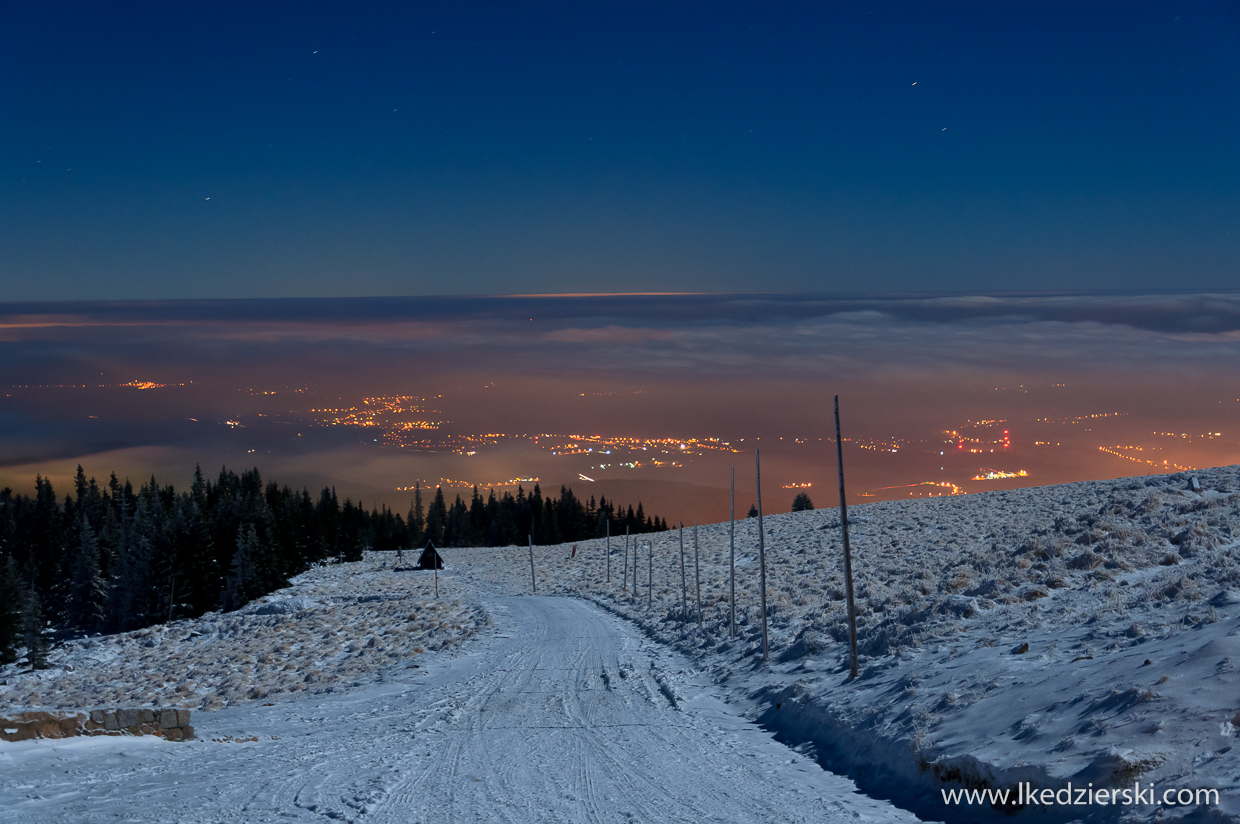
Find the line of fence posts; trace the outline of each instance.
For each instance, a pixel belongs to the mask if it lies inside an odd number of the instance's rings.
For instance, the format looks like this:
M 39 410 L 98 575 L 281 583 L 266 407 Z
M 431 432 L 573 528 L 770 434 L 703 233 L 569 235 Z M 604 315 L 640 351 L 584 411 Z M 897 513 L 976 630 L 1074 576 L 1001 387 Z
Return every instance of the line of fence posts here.
M 840 498 L 840 512 L 848 609 L 850 644 L 850 674 L 855 680 L 859 675 L 856 613 L 847 518 L 838 395 L 835 395 L 834 404 Z M 764 661 L 769 660 L 769 639 L 767 621 L 765 542 L 761 493 L 760 450 L 755 448 L 755 484 L 760 576 L 760 602 Z M 730 636 L 733 641 L 736 637 L 735 486 L 735 465 L 730 470 L 729 543 L 729 600 Z M 626 524 L 622 589 L 628 591 L 629 546 L 631 541 L 633 553 L 632 594 L 638 596 L 638 563 L 640 542 L 631 537 L 630 526 Z M 700 554 L 698 526 L 694 521 L 693 528 L 696 612 L 699 629 L 703 624 L 700 590 Z M 683 529 L 683 522 L 678 522 L 678 532 L 682 587 L 682 621 L 687 617 L 687 581 Z M 653 541 L 645 541 L 648 552 L 648 609 L 653 608 Z M 528 538 L 532 592 L 537 592 L 532 533 Z M 606 527 L 606 582 L 610 584 L 610 521 Z M 435 577 L 435 593 L 438 598 L 437 567 Z
M 698 627 L 700 631 L 702 627 L 702 613 L 700 593 L 700 571 L 699 554 L 698 529 L 696 521 L 693 526 L 693 533 L 695 564 L 695 595 Z
M 730 561 L 730 616 L 731 640 L 735 641 L 736 635 L 735 572 L 735 467 L 731 466 L 730 501 L 729 557 Z

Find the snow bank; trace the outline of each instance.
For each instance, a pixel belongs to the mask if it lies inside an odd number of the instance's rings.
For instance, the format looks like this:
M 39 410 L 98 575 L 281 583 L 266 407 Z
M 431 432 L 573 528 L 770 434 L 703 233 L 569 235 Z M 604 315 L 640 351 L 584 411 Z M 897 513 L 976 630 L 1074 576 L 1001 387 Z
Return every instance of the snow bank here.
M 465 641 L 490 622 L 479 606 L 456 599 L 433 599 L 431 574 L 380 567 L 382 555 L 370 554 L 361 562 L 317 567 L 295 578 L 291 586 L 256 601 L 233 613 L 211 613 L 197 618 L 125 633 L 70 642 L 51 651 L 48 670 L 22 673 L 15 664 L 0 669 L 0 712 L 15 709 L 91 708 L 105 706 L 170 706 L 187 709 L 212 710 L 250 700 L 274 700 L 280 695 L 327 692 L 374 678 L 382 669 L 406 661 L 427 650 L 439 649 Z
M 788 742 L 812 750 L 823 764 L 853 776 L 871 794 L 894 798 L 926 817 L 960 820 L 958 811 L 944 810 L 939 787 L 1009 787 L 1026 780 L 1040 786 L 1152 783 L 1159 788 L 1216 788 L 1228 815 L 1239 813 L 1240 753 L 1233 749 L 1240 708 L 1236 671 L 1240 645 L 1240 467 L 1195 472 L 1203 490 L 1192 492 L 1186 474 L 994 492 L 971 496 L 868 504 L 850 510 L 863 675 L 856 683 L 847 680 L 847 625 L 837 509 L 766 517 L 769 663 L 762 665 L 755 518 L 736 522 L 738 640 L 728 638 L 728 523 L 699 527 L 702 629 L 697 625 L 692 529 L 685 529 L 686 579 L 683 589 L 677 533 L 638 537 L 653 545 L 653 588 L 648 585 L 651 560 L 644 547 L 637 553 L 638 594 L 631 593 L 634 562 L 630 543 L 627 590 L 622 588 L 624 538 L 613 538 L 609 585 L 602 540 L 580 542 L 575 560 L 569 546 L 534 548 L 539 592 L 577 593 L 640 623 L 649 633 L 687 653 Z M 445 550 L 445 557 L 474 576 L 517 593 L 531 589 L 527 547 L 498 550 Z M 1187 808 L 1098 807 L 1057 811 L 1054 819 L 1187 813 Z

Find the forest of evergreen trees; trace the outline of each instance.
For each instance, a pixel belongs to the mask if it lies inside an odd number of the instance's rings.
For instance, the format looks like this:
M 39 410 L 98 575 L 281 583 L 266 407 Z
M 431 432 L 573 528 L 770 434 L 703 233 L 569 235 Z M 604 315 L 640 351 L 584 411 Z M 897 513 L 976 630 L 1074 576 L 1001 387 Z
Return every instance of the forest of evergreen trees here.
M 384 507 L 367 511 L 361 503 L 339 502 L 334 489 L 324 489 L 316 500 L 307 492 L 263 481 L 257 468 L 238 474 L 224 468 L 215 482 L 205 480 L 199 469 L 189 490 L 181 492 L 152 478 L 138 489 L 112 475 L 104 488 L 78 468 L 73 494 L 58 500 L 49 480 L 37 478 L 34 498 L 0 490 L 0 663 L 12 663 L 24 647 L 28 666 L 43 667 L 48 646 L 60 639 L 98 633 L 125 631 L 218 609 L 233 610 L 288 583 L 288 579 L 318 562 L 359 560 L 364 549 L 387 550 L 421 547 L 429 540 L 440 546 L 500 546 L 526 543 L 551 544 L 611 535 L 667 530 L 666 521 L 646 516 L 641 505 L 624 510 L 601 498 L 583 503 L 563 486 L 558 497 L 544 497 L 539 487 L 483 498 L 475 486 L 468 504 L 457 495 L 450 505 L 439 487 L 425 509 L 420 485 L 407 518 Z

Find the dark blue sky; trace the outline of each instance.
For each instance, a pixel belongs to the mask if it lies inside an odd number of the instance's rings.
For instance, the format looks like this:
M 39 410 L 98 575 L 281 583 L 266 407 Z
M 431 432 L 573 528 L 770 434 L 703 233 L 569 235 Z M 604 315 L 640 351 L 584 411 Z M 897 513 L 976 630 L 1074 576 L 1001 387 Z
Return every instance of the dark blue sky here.
M 1236 288 L 1240 250 L 1240 8 L 1233 2 L 973 4 L 639 4 L 540 6 L 514 4 L 45 3 L 0 5 L 0 276 L 8 299 L 390 295 L 657 290 L 756 291 Z

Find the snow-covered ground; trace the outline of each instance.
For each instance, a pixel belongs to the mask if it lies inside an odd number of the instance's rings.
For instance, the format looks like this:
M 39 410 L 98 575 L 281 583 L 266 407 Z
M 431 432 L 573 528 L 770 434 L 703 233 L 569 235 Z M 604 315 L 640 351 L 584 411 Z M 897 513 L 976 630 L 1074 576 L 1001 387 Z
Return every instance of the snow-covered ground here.
M 72 641 L 51 651 L 48 670 L 23 673 L 15 664 L 0 669 L 0 710 L 151 706 L 211 710 L 251 700 L 271 700 L 287 694 L 329 692 L 366 682 L 384 669 L 424 652 L 459 644 L 489 624 L 489 616 L 476 602 L 432 597 L 434 583 L 430 573 L 395 570 L 374 556 L 361 562 L 319 566 L 294 579 L 292 585 L 232 613 L 217 613 L 122 634 Z
M 428 598 L 429 576 L 382 569 L 375 555 L 354 566 L 315 569 L 243 614 L 217 615 L 63 649 L 48 674 L 0 673 L 0 707 L 21 708 L 160 703 L 221 710 L 194 713 L 199 744 L 51 742 L 0 745 L 0 811 L 19 810 L 21 820 L 57 820 L 57 809 L 91 809 L 51 768 L 120 781 L 112 747 L 165 771 L 192 773 L 177 789 L 140 770 L 122 775 L 190 797 L 205 798 L 203 786 L 237 788 L 190 820 L 256 819 L 311 809 L 359 820 L 377 819 L 425 794 L 448 793 L 448 800 L 415 808 L 443 820 L 619 820 L 622 807 L 636 820 L 689 820 L 694 810 L 730 820 L 764 820 L 746 801 L 732 817 L 707 802 L 719 794 L 694 759 L 746 787 L 745 770 L 699 743 L 615 738 L 643 726 L 666 727 L 670 705 L 715 701 L 715 726 L 692 729 L 730 749 L 741 726 L 730 712 L 743 711 L 806 755 L 853 778 L 870 795 L 891 798 L 925 818 L 967 821 L 1001 817 L 986 807 L 944 807 L 942 787 L 1151 785 L 1158 791 L 1218 789 L 1221 805 L 1028 807 L 1019 817 L 1150 820 L 1190 814 L 1231 821 L 1240 813 L 1240 754 L 1233 750 L 1240 709 L 1236 670 L 1240 652 L 1240 467 L 1197 472 L 1203 491 L 1190 492 L 1186 475 L 1124 479 L 850 508 L 860 621 L 861 679 L 849 682 L 838 514 L 827 510 L 766 518 L 769 663 L 762 664 L 755 520 L 736 522 L 738 639 L 728 638 L 728 524 L 698 529 L 702 625 L 697 624 L 693 532 L 685 529 L 685 589 L 676 532 L 640 537 L 654 548 L 636 553 L 638 595 L 631 593 L 634 559 L 614 536 L 608 577 L 603 540 L 534 549 L 539 594 L 574 594 L 599 605 L 591 610 L 564 599 L 530 599 L 528 548 L 448 550 L 443 599 Z M 662 753 L 633 773 L 645 790 L 627 789 L 610 778 L 624 760 L 645 751 Z M 771 785 L 801 786 L 786 763 L 745 755 Z M 547 719 L 593 732 L 529 749 Z M 664 792 L 704 799 L 695 807 L 641 806 L 666 772 Z M 258 761 L 242 776 L 219 748 L 287 762 L 263 775 Z M 684 658 L 666 658 L 598 607 L 628 618 Z M 513 720 L 517 738 L 489 737 L 483 750 L 455 731 L 462 724 L 475 736 L 503 725 Z M 523 771 L 490 759 L 508 746 L 544 769 Z M 542 647 L 555 641 L 570 677 L 558 681 Z M 882 805 L 862 808 L 843 790 L 856 814 L 879 818 L 896 814 Z M 133 813 L 113 794 L 105 809 L 150 821 L 159 816 Z M 546 796 L 513 789 L 533 781 Z M 585 696 L 584 691 L 617 690 L 621 696 Z M 223 741 L 258 733 L 258 742 Z M 524 678 L 534 689 L 508 691 Z
M 571 547 L 534 548 L 539 592 L 577 592 L 633 620 L 696 661 L 767 726 L 874 794 L 889 797 L 927 817 L 980 818 L 944 808 L 941 787 L 1013 787 L 1026 780 L 1040 787 L 1132 785 L 1138 779 L 1144 789 L 1218 789 L 1221 805 L 1209 814 L 1240 814 L 1240 753 L 1235 747 L 1240 708 L 1240 467 L 1195 472 L 1203 491 L 1189 491 L 1189 475 L 1146 477 L 852 507 L 850 521 L 858 599 L 862 678 L 847 679 L 847 628 L 838 509 L 765 518 L 770 663 L 761 665 L 756 518 L 736 522 L 738 640 L 728 639 L 728 523 L 699 527 L 702 627 L 696 623 L 693 531 L 685 528 L 687 586 L 683 590 L 678 533 L 653 536 L 653 599 L 648 585 L 651 556 L 644 547 L 637 552 L 638 594 L 633 597 L 631 552 L 627 592 L 622 589 L 623 539 L 613 538 L 609 585 L 602 541 L 582 542 L 571 559 Z M 475 574 L 516 591 L 530 590 L 528 549 L 456 551 L 451 558 Z M 1092 806 L 1048 810 L 1055 818 L 1175 816 L 1197 808 Z
M 148 821 L 197 823 L 302 821 L 433 822 L 687 822 L 714 821 L 915 824 L 913 815 L 857 793 L 852 782 L 825 772 L 809 759 L 791 752 L 726 706 L 686 662 L 624 621 L 574 598 L 479 595 L 494 620 L 494 629 L 462 648 L 431 652 L 386 668 L 372 682 L 327 694 L 289 696 L 275 703 L 253 701 L 194 715 L 199 739 L 182 745 L 153 738 L 85 738 L 0 744 L 0 822 Z

